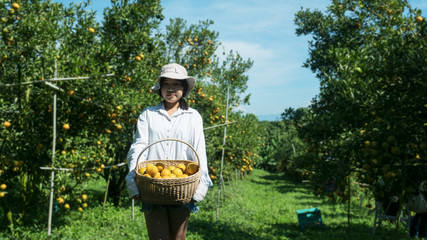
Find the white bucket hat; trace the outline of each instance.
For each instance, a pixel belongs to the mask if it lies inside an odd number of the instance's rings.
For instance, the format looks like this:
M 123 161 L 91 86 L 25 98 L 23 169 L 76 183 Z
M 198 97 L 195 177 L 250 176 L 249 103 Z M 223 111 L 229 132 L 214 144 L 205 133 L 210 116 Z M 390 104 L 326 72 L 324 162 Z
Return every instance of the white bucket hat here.
M 195 79 L 192 77 L 187 75 L 187 73 L 186 69 L 182 66 L 176 63 L 172 63 L 166 65 L 162 67 L 160 75 L 157 79 L 157 84 L 150 89 L 154 91 L 154 92 L 158 92 L 160 88 L 160 79 L 163 78 L 167 78 L 179 80 L 186 80 L 188 87 L 187 91 L 183 94 L 183 98 L 186 98 L 194 87 L 195 85 Z

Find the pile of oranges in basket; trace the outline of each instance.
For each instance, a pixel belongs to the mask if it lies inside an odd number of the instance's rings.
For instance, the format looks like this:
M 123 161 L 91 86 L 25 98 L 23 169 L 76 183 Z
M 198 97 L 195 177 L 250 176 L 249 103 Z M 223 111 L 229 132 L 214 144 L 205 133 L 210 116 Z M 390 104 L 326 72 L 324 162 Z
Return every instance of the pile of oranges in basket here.
M 138 173 L 143 176 L 151 178 L 182 178 L 190 176 L 194 174 L 198 171 L 198 164 L 194 163 L 188 163 L 187 165 L 182 163 L 175 165 L 177 166 L 171 165 L 166 167 L 164 163 L 158 162 L 160 163 L 153 164 L 149 164 L 146 166 L 139 169 L 138 168 Z

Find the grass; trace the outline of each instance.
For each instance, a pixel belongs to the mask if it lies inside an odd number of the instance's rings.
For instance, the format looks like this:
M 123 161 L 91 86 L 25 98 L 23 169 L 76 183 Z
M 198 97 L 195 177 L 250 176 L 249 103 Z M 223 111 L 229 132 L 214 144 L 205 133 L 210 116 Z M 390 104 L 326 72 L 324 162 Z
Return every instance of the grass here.
M 341 239 L 405 239 L 405 233 L 402 225 L 398 232 L 393 224 L 385 223 L 373 236 L 372 229 L 374 218 L 372 210 L 359 206 L 358 202 L 354 199 L 351 209 L 351 223 L 350 234 L 347 222 L 347 205 L 333 203 L 324 198 L 315 197 L 303 184 L 295 184 L 286 180 L 282 174 L 273 174 L 260 170 L 254 170 L 252 176 L 237 180 L 228 181 L 222 190 L 221 205 L 217 212 L 218 188 L 216 186 L 210 190 L 205 200 L 200 203 L 200 212 L 191 215 L 188 230 L 187 239 L 191 240 L 220 239 L 243 239 L 267 240 L 276 239 L 280 240 L 291 239 Z M 101 204 L 88 208 L 82 213 L 74 211 L 60 215 L 56 214 L 51 236 L 47 236 L 47 223 L 17 228 L 12 232 L 0 232 L 0 239 L 143 239 L 148 239 L 143 215 L 136 206 L 135 211 L 135 219 L 132 220 L 131 207 L 129 201 L 125 201 L 128 205 L 120 207 L 115 207 L 108 204 L 104 209 Z M 299 228 L 296 210 L 309 208 L 318 207 L 321 211 L 324 226 L 302 230 Z

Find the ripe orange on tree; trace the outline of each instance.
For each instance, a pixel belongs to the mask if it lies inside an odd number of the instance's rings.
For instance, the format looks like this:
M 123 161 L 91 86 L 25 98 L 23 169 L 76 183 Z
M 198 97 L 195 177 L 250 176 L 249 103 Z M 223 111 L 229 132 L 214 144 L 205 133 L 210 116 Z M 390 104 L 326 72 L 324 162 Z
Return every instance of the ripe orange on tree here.
M 70 125 L 67 123 L 68 124 L 64 124 L 62 128 L 65 130 L 69 130 L 70 129 Z
M 58 197 L 57 200 L 58 204 L 62 204 L 66 201 L 61 197 Z
M 8 121 L 4 121 L 3 125 L 7 128 L 11 126 L 11 123 Z

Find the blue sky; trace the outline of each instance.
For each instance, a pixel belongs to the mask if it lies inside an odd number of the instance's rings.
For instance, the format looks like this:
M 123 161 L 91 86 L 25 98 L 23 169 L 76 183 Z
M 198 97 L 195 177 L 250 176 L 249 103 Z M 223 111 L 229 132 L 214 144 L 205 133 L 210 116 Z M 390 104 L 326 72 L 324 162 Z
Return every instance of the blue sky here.
M 165 18 L 164 24 L 168 23 L 170 18 L 180 17 L 184 19 L 190 24 L 197 23 L 201 20 L 209 19 L 214 21 L 214 25 L 210 29 L 219 32 L 219 40 L 226 51 L 233 50 L 238 52 L 243 58 L 254 60 L 254 65 L 247 73 L 249 77 L 247 93 L 251 94 L 250 105 L 241 105 L 241 110 L 248 113 L 252 113 L 258 116 L 260 120 L 277 120 L 285 109 L 289 107 L 296 108 L 308 106 L 313 97 L 319 93 L 319 83 L 314 74 L 308 69 L 301 67 L 308 57 L 308 45 L 309 37 L 297 37 L 295 33 L 294 14 L 302 8 L 300 7 L 325 11 L 331 0 L 245 0 L 163 0 L 162 4 Z M 93 0 L 91 8 L 96 11 L 101 19 L 104 8 L 109 6 L 110 1 L 102 0 Z M 412 6 L 422 9 L 424 17 L 427 10 L 427 0 L 409 0 Z M 78 0 L 54 0 L 66 4 L 70 2 L 81 2 Z M 222 49 L 218 49 L 218 55 L 222 54 Z

